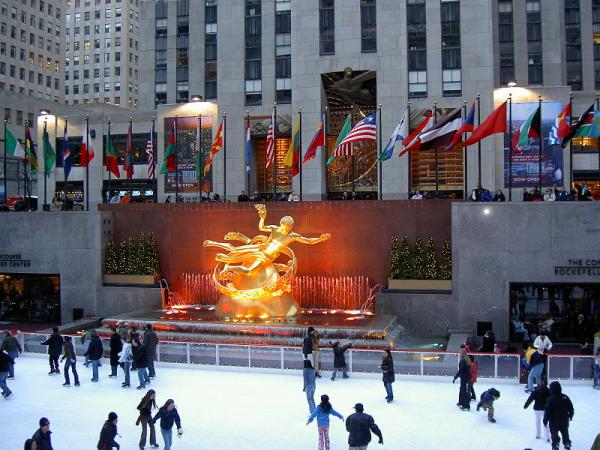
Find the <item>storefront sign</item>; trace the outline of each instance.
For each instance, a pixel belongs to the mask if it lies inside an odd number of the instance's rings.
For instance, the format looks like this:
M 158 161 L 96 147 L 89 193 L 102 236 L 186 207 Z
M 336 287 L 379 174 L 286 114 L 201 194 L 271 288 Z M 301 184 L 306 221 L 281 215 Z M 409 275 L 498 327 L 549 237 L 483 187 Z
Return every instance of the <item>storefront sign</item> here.
M 23 259 L 21 254 L 0 254 L 0 267 L 21 268 L 29 268 L 32 260 L 27 259 Z
M 600 259 L 568 259 L 567 261 L 568 265 L 564 266 L 555 266 L 554 268 L 556 276 L 585 276 L 600 277 Z

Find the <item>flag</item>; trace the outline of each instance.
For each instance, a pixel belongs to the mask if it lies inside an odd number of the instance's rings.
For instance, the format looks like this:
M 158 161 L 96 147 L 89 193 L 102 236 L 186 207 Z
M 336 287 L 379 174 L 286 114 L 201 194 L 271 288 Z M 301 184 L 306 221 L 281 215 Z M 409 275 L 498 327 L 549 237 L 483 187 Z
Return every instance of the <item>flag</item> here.
M 63 164 L 64 176 L 65 182 L 68 178 L 71 170 L 72 164 L 71 159 L 71 155 L 68 138 L 67 123 L 65 120 L 64 132 L 63 137 L 63 144 L 62 153 L 62 160 Z
M 210 170 L 214 157 L 223 147 L 223 122 L 222 120 L 220 124 L 212 144 L 210 152 L 206 162 L 204 166 L 204 176 L 206 177 Z
M 133 154 L 132 145 L 132 122 L 129 123 L 126 146 L 126 150 L 123 164 L 122 168 L 126 173 L 126 178 L 129 180 L 133 178 L 134 170 Z
M 408 121 L 407 115 L 408 111 L 406 110 L 399 123 L 394 130 L 387 143 L 384 149 L 379 157 L 379 161 L 385 161 L 390 159 L 393 155 L 394 150 L 396 142 L 404 140 L 408 134 Z
M 518 132 L 519 136 L 517 143 L 515 147 L 519 151 L 523 148 L 529 144 L 529 138 L 539 138 L 541 135 L 541 110 L 539 106 L 536 109 L 521 126 Z
M 442 147 L 446 147 L 452 140 L 457 131 L 459 130 L 462 124 L 461 111 L 460 107 L 455 109 L 455 110 L 443 117 L 428 130 L 423 132 L 420 136 L 420 140 L 422 144 L 427 143 L 429 148 Z
M 275 158 L 275 146 L 274 133 L 275 111 L 273 111 L 270 124 L 268 130 L 267 137 L 266 160 L 266 169 L 274 162 Z
M 245 153 L 246 172 L 250 174 L 251 168 L 252 149 L 251 138 L 251 131 L 250 120 L 248 116 L 247 121 L 246 130 Z
M 11 156 L 23 159 L 25 158 L 25 150 L 21 144 L 7 128 L 5 132 L 6 139 L 5 144 L 6 153 Z
M 84 126 L 83 138 L 81 148 L 80 165 L 83 167 L 88 167 L 89 164 L 94 157 L 94 151 L 91 144 L 90 139 L 87 120 Z
M 284 166 L 292 167 L 292 176 L 296 176 L 299 172 L 300 146 L 300 119 L 298 118 L 295 125 L 293 134 L 292 139 L 290 145 L 283 162 Z
M 117 178 L 120 178 L 120 175 L 118 163 L 118 153 L 114 146 L 110 132 L 107 137 L 105 153 L 105 162 L 106 170 L 111 173 Z
M 592 129 L 595 113 L 592 111 L 586 115 L 582 123 L 579 127 L 574 137 L 589 137 Z
M 493 134 L 507 131 L 506 115 L 507 101 L 505 101 L 488 116 L 474 131 L 471 135 L 462 145 L 465 147 L 472 145 Z
M 25 131 L 25 153 L 31 167 L 31 173 L 34 174 L 38 172 L 39 167 L 37 157 L 32 138 L 31 137 L 30 131 L 28 126 L 26 126 Z
M 574 137 L 578 134 L 579 130 L 582 126 L 591 124 L 592 119 L 593 115 L 593 111 L 594 103 L 588 107 L 575 123 L 571 125 L 568 133 L 564 137 L 561 144 L 562 148 L 565 148 L 566 146 L 571 140 Z M 585 127 L 583 131 L 586 131 Z
M 600 137 L 600 111 L 595 111 L 591 126 L 591 128 L 589 134 L 590 137 Z
M 334 150 L 334 154 L 337 156 L 352 156 L 353 152 L 352 144 L 355 142 L 364 141 L 376 141 L 377 130 L 376 127 L 376 114 L 374 113 L 366 117 L 357 123 L 347 135 L 342 139 Z
M 163 164 L 161 168 L 161 174 L 165 174 L 176 171 L 176 157 L 175 159 L 176 151 L 176 124 L 174 120 L 172 131 L 168 139 L 167 147 L 165 147 Z
M 550 132 L 548 141 L 550 145 L 560 145 L 563 137 L 567 134 L 570 128 L 569 121 L 570 117 L 571 105 L 569 102 L 563 109 L 559 115 L 555 120 Z
M 43 138 L 44 163 L 44 172 L 47 177 L 52 169 L 56 161 L 56 154 L 50 142 L 49 136 L 46 125 L 44 125 Z
M 321 120 L 318 125 L 310 143 L 303 159 L 303 163 L 305 163 L 316 157 L 316 151 L 319 146 L 324 147 L 325 145 L 325 116 L 323 113 Z
M 464 121 L 459 129 L 458 129 L 449 145 L 445 148 L 448 150 L 458 145 L 461 141 L 463 133 L 469 132 L 472 133 L 474 129 L 474 119 L 476 104 L 474 101 Z
M 416 149 L 420 147 L 420 142 L 419 138 L 421 133 L 426 131 L 430 129 L 433 124 L 433 120 L 432 111 L 428 110 L 426 115 L 424 119 L 420 122 L 416 129 L 406 137 L 402 143 L 405 148 L 397 155 L 400 157 L 411 150 Z
M 154 155 L 154 120 L 152 126 L 150 133 L 149 138 L 146 144 L 147 164 L 148 162 L 147 173 L 149 178 L 154 180 L 155 174 L 155 167 L 156 165 Z
M 335 160 L 337 148 L 342 141 L 349 133 L 352 127 L 352 117 L 350 113 L 343 123 L 342 128 L 334 146 L 334 150 L 328 160 L 326 165 L 330 165 Z

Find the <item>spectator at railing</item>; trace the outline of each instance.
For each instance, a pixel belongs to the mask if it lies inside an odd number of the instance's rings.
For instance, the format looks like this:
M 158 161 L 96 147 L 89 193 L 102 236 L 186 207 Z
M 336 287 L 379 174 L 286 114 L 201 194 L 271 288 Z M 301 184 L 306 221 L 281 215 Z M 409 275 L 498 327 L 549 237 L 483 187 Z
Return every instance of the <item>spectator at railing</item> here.
M 252 202 L 259 202 L 263 201 L 263 199 L 261 195 L 258 191 L 259 190 L 255 190 L 252 195 L 251 195 L 249 200 Z
M 555 197 L 556 197 L 556 201 L 571 201 L 572 199 L 571 195 L 563 188 L 561 187 L 557 187 Z
M 489 190 L 485 189 L 482 189 L 480 192 L 480 197 L 479 201 L 484 202 L 489 202 L 493 201 L 493 197 Z
M 423 200 L 424 198 L 422 194 L 421 194 L 419 190 L 416 190 L 414 194 L 409 198 L 412 200 Z
M 289 194 L 289 195 L 287 199 L 289 201 L 300 201 L 300 199 L 298 195 L 293 191 Z
M 553 189 L 552 188 L 548 188 L 545 193 L 543 197 L 543 201 L 547 202 L 550 201 L 556 201 L 556 196 Z
M 238 202 L 248 202 L 250 199 L 248 195 L 247 195 L 245 190 L 242 190 L 238 196 Z
M 498 189 L 496 192 L 496 193 L 493 198 L 493 202 L 505 202 L 506 200 L 504 193 L 503 194 L 502 190 Z
M 543 201 L 543 197 L 540 191 L 536 185 L 533 190 L 531 194 L 531 201 L 535 201 L 534 202 L 538 201 Z

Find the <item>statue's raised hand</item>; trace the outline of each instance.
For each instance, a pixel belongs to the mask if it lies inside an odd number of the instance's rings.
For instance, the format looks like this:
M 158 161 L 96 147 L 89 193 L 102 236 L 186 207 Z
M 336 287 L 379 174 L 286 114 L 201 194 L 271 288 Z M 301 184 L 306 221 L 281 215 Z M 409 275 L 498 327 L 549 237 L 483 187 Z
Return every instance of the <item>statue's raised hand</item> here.
M 259 217 L 264 218 L 266 217 L 266 208 L 264 204 L 255 204 L 254 206 L 257 211 L 258 211 Z
M 321 235 L 320 238 L 321 241 L 325 241 L 331 238 L 331 234 L 329 233 L 325 233 Z

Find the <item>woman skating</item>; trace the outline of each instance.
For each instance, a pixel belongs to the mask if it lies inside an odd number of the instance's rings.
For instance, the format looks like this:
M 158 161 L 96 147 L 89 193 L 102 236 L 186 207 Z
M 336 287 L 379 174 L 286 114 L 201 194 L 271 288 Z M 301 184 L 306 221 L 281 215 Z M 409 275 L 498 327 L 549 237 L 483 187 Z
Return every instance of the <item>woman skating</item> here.
M 392 388 L 392 384 L 395 380 L 395 374 L 393 360 L 392 355 L 390 349 L 385 349 L 384 352 L 381 365 L 380 367 L 383 373 L 383 383 L 385 387 L 387 395 L 386 396 L 386 402 L 391 403 L 394 397 Z
M 164 450 L 170 450 L 172 443 L 172 429 L 174 424 L 176 424 L 179 436 L 183 435 L 183 430 L 181 426 L 181 421 L 174 403 L 174 400 L 168 399 L 163 407 L 162 406 L 152 420 L 153 425 L 160 419 L 160 424 L 161 432 L 164 442 Z
M 140 414 L 136 423 L 138 426 L 141 422 L 142 428 L 142 432 L 139 443 L 140 450 L 144 448 L 146 444 L 148 426 L 150 429 L 150 437 L 149 441 L 151 446 L 155 448 L 159 447 L 156 441 L 155 427 L 151 416 L 152 409 L 156 409 L 157 405 L 155 400 L 156 394 L 154 390 L 151 388 L 141 400 L 137 408 Z
M 344 417 L 332 408 L 328 395 L 321 395 L 321 402 L 311 414 L 308 419 L 307 426 L 313 421 L 316 416 L 317 420 L 319 439 L 318 450 L 330 450 L 329 431 L 329 415 L 332 414 L 344 421 Z
M 546 404 L 547 400 L 550 396 L 550 392 L 547 386 L 546 380 L 543 380 L 541 384 L 531 393 L 524 405 L 524 409 L 527 409 L 532 402 L 534 403 L 533 409 L 535 414 L 536 434 L 536 439 L 541 439 L 541 428 Z M 544 425 L 544 439 L 548 442 L 550 442 L 550 432 L 548 427 Z
M 110 412 L 108 416 L 108 420 L 106 420 L 100 433 L 100 437 L 97 446 L 97 450 L 110 450 L 114 448 L 120 449 L 120 445 L 114 440 L 117 435 L 117 427 L 118 417 L 116 413 Z
M 150 384 L 150 379 L 147 370 L 147 364 L 148 358 L 147 353 L 145 348 L 138 339 L 133 339 L 132 342 L 133 359 L 138 372 L 138 376 L 140 385 L 136 388 L 140 390 L 145 388 L 146 384 Z
M 125 376 L 125 380 L 122 384 L 122 388 L 130 387 L 130 371 L 133 358 L 131 339 L 129 336 L 126 341 L 123 345 L 121 352 L 119 354 L 119 362 L 122 366 Z
M 455 374 L 453 382 L 456 381 L 456 378 L 460 378 L 460 382 L 459 399 L 457 405 L 461 410 L 466 411 L 470 410 L 470 406 L 471 394 L 469 384 L 471 376 L 471 371 L 470 367 L 471 361 L 463 346 L 459 353 L 459 363 L 458 372 Z

